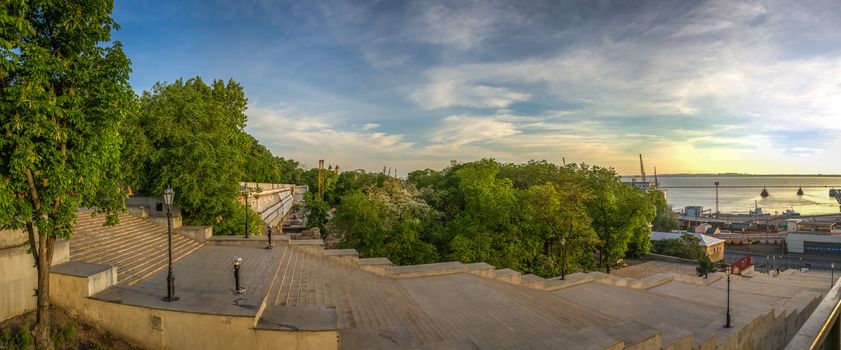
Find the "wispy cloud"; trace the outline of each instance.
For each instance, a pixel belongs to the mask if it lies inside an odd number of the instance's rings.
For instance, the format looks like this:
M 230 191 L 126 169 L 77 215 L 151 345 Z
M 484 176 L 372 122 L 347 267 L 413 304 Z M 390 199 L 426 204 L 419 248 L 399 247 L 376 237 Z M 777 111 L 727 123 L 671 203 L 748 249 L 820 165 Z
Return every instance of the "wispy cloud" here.
M 118 37 L 128 48 L 134 63 L 133 82 L 173 81 L 175 72 L 241 80 L 251 101 L 249 131 L 280 155 L 309 160 L 328 156 L 374 170 L 387 163 L 407 169 L 425 166 L 442 167 L 450 159 L 469 160 L 488 156 L 518 162 L 532 158 L 565 159 L 614 166 L 622 172 L 636 172 L 636 154 L 643 153 L 665 171 L 726 171 L 779 172 L 781 162 L 794 168 L 790 171 L 841 172 L 841 93 L 841 9 L 836 0 L 692 1 L 470 1 L 351 2 L 335 0 L 288 3 L 257 0 L 235 5 L 219 2 L 186 2 L 158 14 L 153 6 L 117 2 L 117 20 L 127 19 Z M 149 43 L 174 36 L 189 46 L 177 42 Z M 162 70 L 158 57 L 173 60 Z M 148 27 L 161 31 L 151 37 Z

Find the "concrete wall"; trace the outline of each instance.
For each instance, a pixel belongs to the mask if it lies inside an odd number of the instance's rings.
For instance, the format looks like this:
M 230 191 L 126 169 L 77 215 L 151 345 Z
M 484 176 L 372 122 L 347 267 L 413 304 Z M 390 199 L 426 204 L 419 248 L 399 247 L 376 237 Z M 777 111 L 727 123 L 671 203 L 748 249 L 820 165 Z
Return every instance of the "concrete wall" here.
M 183 226 L 178 229 L 176 233 L 179 233 L 199 242 L 204 243 L 212 236 L 212 226 Z
M 166 217 L 166 207 L 163 203 L 163 199 L 158 197 L 142 197 L 137 196 L 133 197 L 129 197 L 126 201 L 126 207 L 145 207 L 150 217 Z M 180 210 L 177 206 L 173 206 L 171 209 L 173 217 L 180 217 Z M 161 210 L 157 210 L 160 204 Z
M 28 237 L 23 231 L 3 230 L 0 234 L 0 321 L 2 321 L 35 309 L 36 300 L 34 296 L 34 291 L 37 287 L 37 273 L 32 255 L 26 253 L 29 245 L 25 243 Z M 54 265 L 69 261 L 69 243 L 60 239 L 56 244 L 53 260 Z
M 103 277 L 97 275 L 85 277 L 52 273 L 51 278 L 51 296 L 53 303 L 110 332 L 123 339 L 149 349 L 229 349 L 233 348 L 246 349 L 337 349 L 337 331 L 313 331 L 309 332 L 291 331 L 257 330 L 255 317 L 202 314 L 159 309 L 108 302 L 95 299 L 89 297 L 103 287 L 108 281 L 107 274 L 115 270 L 108 270 Z

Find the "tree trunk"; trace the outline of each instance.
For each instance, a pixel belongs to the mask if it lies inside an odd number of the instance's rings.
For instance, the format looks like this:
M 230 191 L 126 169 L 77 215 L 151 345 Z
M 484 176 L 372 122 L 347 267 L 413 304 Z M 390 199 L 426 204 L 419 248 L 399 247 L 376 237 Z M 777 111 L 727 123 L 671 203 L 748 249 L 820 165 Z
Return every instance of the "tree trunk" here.
M 38 236 L 39 240 L 38 268 L 37 294 L 36 309 L 36 322 L 33 333 L 36 349 L 42 350 L 52 349 L 50 334 L 50 315 L 49 317 L 50 302 L 49 298 L 50 292 L 49 278 L 55 238 L 48 238 L 43 233 L 39 232 Z

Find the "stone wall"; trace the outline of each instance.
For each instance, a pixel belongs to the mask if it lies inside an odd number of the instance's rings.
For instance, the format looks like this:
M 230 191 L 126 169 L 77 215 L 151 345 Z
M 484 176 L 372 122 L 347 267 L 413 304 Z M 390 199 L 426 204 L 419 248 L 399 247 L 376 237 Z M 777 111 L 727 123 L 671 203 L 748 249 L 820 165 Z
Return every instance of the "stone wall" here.
M 24 231 L 4 230 L 0 232 L 0 321 L 5 320 L 35 309 L 35 302 L 34 291 L 37 286 L 37 271 L 34 266 L 34 259 L 28 252 L 27 236 Z M 57 264 L 69 261 L 69 245 L 66 241 L 57 240 L 52 263 Z
M 51 298 L 54 304 L 63 308 L 123 339 L 147 349 L 230 349 L 234 343 L 240 349 L 337 349 L 337 331 L 281 331 L 255 329 L 256 318 L 252 316 L 239 316 L 204 314 L 160 309 L 109 302 L 90 298 L 97 292 L 108 287 L 115 282 L 116 270 L 112 268 L 85 276 L 57 273 L 51 273 Z

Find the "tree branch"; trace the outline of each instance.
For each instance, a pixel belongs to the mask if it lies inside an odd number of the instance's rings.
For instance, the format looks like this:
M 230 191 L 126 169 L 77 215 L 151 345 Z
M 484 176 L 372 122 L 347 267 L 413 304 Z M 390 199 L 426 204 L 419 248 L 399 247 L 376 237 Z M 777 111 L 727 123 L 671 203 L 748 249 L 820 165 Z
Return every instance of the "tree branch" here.
M 30 244 L 30 248 L 35 262 L 36 268 L 40 268 L 39 264 L 38 255 L 38 248 L 35 242 L 35 236 L 34 227 L 32 221 L 27 221 L 25 225 L 28 235 L 28 243 Z

